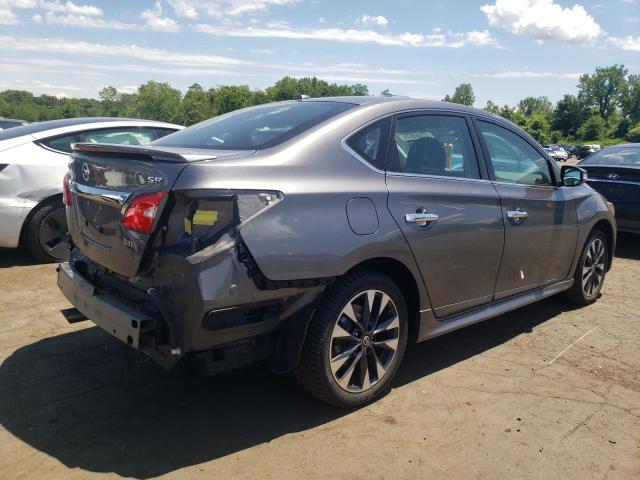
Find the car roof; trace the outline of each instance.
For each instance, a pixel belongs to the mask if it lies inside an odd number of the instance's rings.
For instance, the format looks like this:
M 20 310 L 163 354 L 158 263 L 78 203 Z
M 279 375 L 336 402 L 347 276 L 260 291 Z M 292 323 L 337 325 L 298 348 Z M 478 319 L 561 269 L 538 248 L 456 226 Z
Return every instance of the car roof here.
M 325 101 L 349 103 L 361 106 L 370 106 L 384 104 L 391 106 L 398 103 L 398 109 L 403 110 L 418 109 L 431 109 L 446 110 L 452 112 L 465 113 L 483 116 L 504 122 L 511 123 L 503 117 L 491 113 L 484 110 L 460 104 L 435 100 L 420 99 L 404 96 L 338 96 L 336 97 L 320 97 L 297 100 L 304 102 L 318 102 Z
M 624 144 L 620 144 L 610 145 L 604 148 L 620 147 L 623 148 L 640 148 L 640 143 L 626 143 Z
M 158 121 L 128 118 L 112 117 L 81 117 L 77 118 L 62 119 L 38 122 L 11 128 L 0 132 L 0 140 L 4 140 L 27 136 L 31 136 L 37 138 L 47 136 L 47 131 L 53 134 L 60 133 L 67 133 L 67 131 L 75 131 L 76 129 L 68 127 L 81 127 L 85 125 L 95 126 L 97 124 L 125 124 L 129 123 L 133 126 L 146 124 L 160 128 L 164 127 L 169 128 L 183 128 L 181 126 Z

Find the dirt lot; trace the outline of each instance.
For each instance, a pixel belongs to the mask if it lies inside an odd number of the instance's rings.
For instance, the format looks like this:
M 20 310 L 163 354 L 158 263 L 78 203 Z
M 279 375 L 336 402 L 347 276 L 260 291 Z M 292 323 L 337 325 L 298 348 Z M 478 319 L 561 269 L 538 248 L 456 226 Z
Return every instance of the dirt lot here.
M 640 467 L 640 238 L 623 237 L 601 299 L 589 308 L 571 309 L 562 298 L 553 298 L 410 349 L 391 393 L 371 406 L 352 412 L 336 411 L 304 395 L 289 377 L 269 375 L 259 366 L 216 378 L 204 378 L 186 365 L 170 373 L 127 355 L 126 348 L 88 322 L 68 326 L 58 311 L 68 305 L 55 286 L 55 265 L 36 265 L 12 251 L 0 251 L 0 478 L 33 478 L 86 479 L 100 476 L 198 478 L 481 478 L 639 479 Z

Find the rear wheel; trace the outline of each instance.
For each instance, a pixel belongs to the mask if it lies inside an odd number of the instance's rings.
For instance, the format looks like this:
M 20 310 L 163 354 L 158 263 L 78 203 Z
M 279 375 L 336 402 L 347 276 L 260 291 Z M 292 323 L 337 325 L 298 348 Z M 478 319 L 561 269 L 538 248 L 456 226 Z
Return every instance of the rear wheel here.
M 317 308 L 308 330 L 300 361 L 295 371 L 296 377 L 305 390 L 324 401 L 338 407 L 356 407 L 375 399 L 387 391 L 401 361 L 406 347 L 408 328 L 406 305 L 399 289 L 391 279 L 377 272 L 359 271 L 348 275 L 329 288 Z
M 574 276 L 574 284 L 569 291 L 570 298 L 576 303 L 580 305 L 586 305 L 592 303 L 598 298 L 604 282 L 608 257 L 608 246 L 605 234 L 600 230 L 596 229 L 590 235 L 584 247 L 578 262 Z
M 38 207 L 25 226 L 24 239 L 24 244 L 27 250 L 34 258 L 43 262 L 48 262 L 59 261 L 68 259 L 69 253 L 69 244 L 66 239 L 67 227 L 65 207 L 61 199 L 57 198 Z

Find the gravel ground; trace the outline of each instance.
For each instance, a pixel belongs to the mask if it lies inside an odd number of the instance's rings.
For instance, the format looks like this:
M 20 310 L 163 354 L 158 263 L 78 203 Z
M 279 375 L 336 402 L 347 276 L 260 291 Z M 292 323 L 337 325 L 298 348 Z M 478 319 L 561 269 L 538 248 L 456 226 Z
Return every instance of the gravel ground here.
M 14 251 L 0 251 L 0 478 L 88 479 L 97 477 L 252 478 L 448 478 L 640 479 L 640 237 L 623 237 L 612 270 L 607 277 L 602 297 L 592 306 L 574 310 L 560 296 L 410 348 L 390 394 L 370 406 L 351 412 L 334 410 L 302 394 L 290 377 L 270 375 L 260 366 L 208 379 L 186 364 L 169 373 L 128 353 L 126 348 L 89 322 L 68 326 L 58 311 L 69 306 L 55 285 L 55 265 L 37 265 Z

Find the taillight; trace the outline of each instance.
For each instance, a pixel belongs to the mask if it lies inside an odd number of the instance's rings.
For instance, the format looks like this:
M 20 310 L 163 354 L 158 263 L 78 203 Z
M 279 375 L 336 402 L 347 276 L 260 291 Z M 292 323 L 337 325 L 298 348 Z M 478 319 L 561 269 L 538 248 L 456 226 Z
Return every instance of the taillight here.
M 69 173 L 66 173 L 63 179 L 63 201 L 65 206 L 70 207 L 72 206 L 71 181 Z
M 164 191 L 153 193 L 140 195 L 135 197 L 124 213 L 122 220 L 122 226 L 127 229 L 136 231 L 149 235 L 152 231 L 155 219 L 161 203 L 167 196 L 169 192 Z

